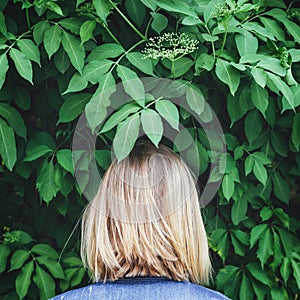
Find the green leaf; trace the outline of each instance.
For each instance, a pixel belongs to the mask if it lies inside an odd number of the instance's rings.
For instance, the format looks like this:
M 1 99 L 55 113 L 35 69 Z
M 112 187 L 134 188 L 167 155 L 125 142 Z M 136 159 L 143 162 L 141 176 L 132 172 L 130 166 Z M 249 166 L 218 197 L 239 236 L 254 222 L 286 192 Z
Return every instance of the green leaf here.
M 260 61 L 257 65 L 257 67 L 260 67 L 264 69 L 272 72 L 280 76 L 285 76 L 286 74 L 286 70 L 281 64 L 280 60 L 278 59 L 269 57 Z
M 6 53 L 4 53 L 0 55 L 0 64 L 1 68 L 0 69 L 0 91 L 5 81 L 7 72 L 9 68 L 8 61 Z
M 100 125 L 106 116 L 106 109 L 110 104 L 110 97 L 116 90 L 116 85 L 115 80 L 110 72 L 99 78 L 99 86 L 95 93 L 87 104 L 85 110 L 88 123 L 90 126 L 93 133 L 98 125 Z
M 36 182 L 36 188 L 38 189 L 41 199 L 45 201 L 48 204 L 56 195 L 58 191 L 57 185 L 56 185 L 54 177 L 55 175 L 55 168 L 51 159 L 49 163 L 48 164 L 47 159 L 46 159 L 43 164 L 40 172 Z
M 57 52 L 60 46 L 62 39 L 62 32 L 61 28 L 57 25 L 53 25 L 55 26 L 52 26 L 45 32 L 44 37 L 44 46 L 50 60 L 53 54 Z
M 89 63 L 84 67 L 83 73 L 83 77 L 87 80 L 94 84 L 98 82 L 99 81 L 101 76 L 102 76 L 108 72 L 113 63 L 113 61 L 105 59 L 104 59 L 100 61 L 96 60 Z
M 157 147 L 162 137 L 163 133 L 163 126 L 160 115 L 154 110 L 150 109 L 143 109 L 141 113 L 141 121 L 143 129 L 148 138 L 151 140 L 153 144 Z
M 10 248 L 6 245 L 2 243 L 1 245 L 0 243 L 0 273 L 1 273 L 6 269 L 7 259 L 7 258 L 10 253 Z
M 23 161 L 28 162 L 34 161 L 35 160 L 47 154 L 52 153 L 53 153 L 53 149 L 50 148 L 46 145 L 39 145 L 31 149 L 26 148 L 26 155 Z
M 268 276 L 266 272 L 263 271 L 258 263 L 250 263 L 246 266 L 249 271 L 253 277 L 262 283 L 266 285 L 271 286 L 272 282 Z
M 129 154 L 133 148 L 139 134 L 140 120 L 140 116 L 138 115 L 133 115 L 118 125 L 116 134 L 113 141 L 113 146 L 114 152 L 118 161 L 119 162 L 129 155 Z
M 264 88 L 267 82 L 267 75 L 265 71 L 259 68 L 255 67 L 254 67 L 252 68 L 251 69 L 251 73 L 255 81 L 260 87 Z
M 259 247 L 257 253 L 257 255 L 259 259 L 261 262 L 262 268 L 263 268 L 269 257 L 274 253 L 274 249 L 272 235 L 270 229 L 267 229 L 263 235 L 262 236 L 259 242 Z
M 245 30 L 242 34 L 238 34 L 235 36 L 235 40 L 238 52 L 239 52 L 240 56 L 242 56 L 250 54 L 256 54 L 256 53 L 258 49 L 258 41 L 256 37 L 255 37 L 249 32 Z
M 40 256 L 36 258 L 36 259 L 39 264 L 44 264 L 42 265 L 46 266 L 50 273 L 54 278 L 63 279 L 65 279 L 65 276 L 62 267 L 59 262 L 56 261 L 44 256 Z
M 23 120 L 21 116 L 18 111 L 11 106 L 5 103 L 0 103 L 0 116 L 1 116 L 6 119 L 8 123 L 14 130 L 18 135 L 24 138 L 26 137 L 26 128 Z
M 266 119 L 266 117 L 265 113 L 268 107 L 269 103 L 269 98 L 267 89 L 262 88 L 261 86 L 254 81 L 252 81 L 251 86 L 251 97 L 252 101 L 255 106 L 263 115 Z
M 294 116 L 293 120 L 292 133 L 292 140 L 293 144 L 298 152 L 300 148 L 300 114 L 299 112 L 295 115 Z
M 12 128 L 8 126 L 4 120 L 0 118 L 0 153 L 2 157 L 4 163 L 11 172 L 13 170 L 12 169 L 15 164 L 17 158 L 16 149 L 16 145 L 14 133 Z
M 58 259 L 58 255 L 57 251 L 53 249 L 50 245 L 46 244 L 37 244 L 32 247 L 31 252 L 42 256 L 44 257 L 48 257 L 55 260 Z
M 231 211 L 231 218 L 234 225 L 237 225 L 242 221 L 246 220 L 247 218 L 246 214 L 248 209 L 248 202 L 246 198 L 241 198 L 237 200 L 236 200 L 233 205 Z
M 273 130 L 272 129 L 270 138 L 272 146 L 276 152 L 282 156 L 286 157 L 289 150 L 288 149 L 286 138 L 279 130 Z
M 35 42 L 38 46 L 41 44 L 44 39 L 44 35 L 47 29 L 48 30 L 50 27 L 49 22 L 45 21 L 40 21 L 34 25 L 33 34 L 33 38 Z
M 63 49 L 61 46 L 58 51 L 58 52 L 55 53 L 54 58 L 54 62 L 55 66 L 59 72 L 63 74 L 69 69 L 70 65 L 70 60 L 67 54 Z
M 142 24 L 145 18 L 145 8 L 143 4 L 139 1 L 133 0 L 125 0 L 125 7 L 127 12 L 129 16 L 134 22 L 136 24 L 140 27 Z
M 80 32 L 81 44 L 82 44 L 89 40 L 93 37 L 93 32 L 96 26 L 96 21 L 92 20 L 87 20 L 82 24 L 80 28 Z
M 186 100 L 190 108 L 199 115 L 203 112 L 205 105 L 205 101 L 204 96 L 200 89 L 197 88 L 193 86 L 191 86 L 187 89 L 186 96 Z
M 142 81 L 138 78 L 137 74 L 128 68 L 118 64 L 117 68 L 117 72 L 119 77 L 121 78 L 124 89 L 127 94 L 140 105 L 144 108 L 145 102 L 145 90 Z
M 87 59 L 88 62 L 91 62 L 96 60 L 98 61 L 102 61 L 103 59 L 110 58 L 114 58 L 118 57 L 125 52 L 125 50 L 121 45 L 113 43 L 106 43 L 95 48 L 90 54 Z
M 261 133 L 263 128 L 261 117 L 258 112 L 257 110 L 252 110 L 252 111 L 248 113 L 245 119 L 244 129 L 246 137 L 249 142 L 250 146 L 251 145 L 257 140 Z M 252 125 L 255 124 L 255 126 Z
M 103 170 L 106 170 L 109 166 L 111 162 L 111 152 L 108 150 L 95 150 L 95 157 L 97 162 Z
M 241 283 L 240 288 L 240 289 L 239 293 L 240 297 L 239 299 L 243 299 L 246 294 L 248 298 L 249 296 L 249 299 L 253 299 L 253 290 L 252 285 L 250 280 L 244 272 L 243 275 Z
M 300 43 L 300 26 L 299 26 L 295 23 L 284 18 L 282 21 L 288 31 L 293 37 L 297 43 Z
M 33 280 L 38 287 L 40 292 L 40 298 L 43 299 L 48 299 L 54 296 L 55 294 L 55 284 L 53 278 L 38 265 L 36 265 L 36 272 L 34 276 L 33 275 Z
M 235 184 L 234 186 L 234 179 L 230 173 L 229 174 L 225 174 L 222 181 L 222 191 L 224 195 L 225 198 L 229 201 L 232 196 L 233 196 Z
M 96 10 L 97 15 L 100 17 L 101 21 L 105 23 L 106 25 L 107 21 L 106 20 L 110 12 L 111 6 L 111 5 L 108 0 L 93 0 L 93 4 Z
M 283 261 L 280 268 L 280 273 L 282 277 L 284 279 L 285 285 L 290 277 L 291 273 L 291 266 L 290 259 L 288 257 L 284 257 L 283 260 Z
M 16 291 L 20 299 L 22 299 L 27 295 L 31 282 L 31 278 L 34 268 L 34 266 L 33 261 L 29 261 L 25 266 L 24 265 L 21 271 L 16 278 L 15 283 Z
M 173 71 L 175 72 L 172 72 L 171 77 L 176 78 L 180 77 L 186 73 L 191 70 L 191 68 L 194 64 L 194 62 L 189 58 L 185 57 L 181 57 L 181 58 L 175 61 L 174 62 L 174 67 Z M 172 64 L 170 60 L 162 60 L 162 63 L 164 66 L 172 71 Z
M 120 109 L 120 110 L 112 114 L 109 118 L 105 123 L 100 132 L 101 133 L 107 132 L 116 126 L 121 122 L 125 120 L 130 114 L 135 113 L 141 109 L 141 107 L 135 102 L 130 102 L 126 104 Z
M 196 13 L 192 7 L 186 3 L 181 1 L 167 0 L 153 0 L 154 3 L 159 7 L 165 10 L 170 12 L 174 12 L 178 13 L 183 14 L 197 18 L 197 14 Z
M 197 73 L 199 73 L 200 70 L 198 69 L 204 69 L 208 71 L 211 71 L 213 68 L 215 63 L 215 59 L 213 56 L 206 53 L 201 53 L 196 60 L 195 66 L 196 72 Z
M 231 94 L 234 96 L 236 91 L 237 91 L 240 81 L 240 75 L 239 71 L 235 68 L 228 62 L 224 60 L 220 59 L 217 59 L 215 72 L 216 72 L 217 77 L 223 82 L 229 86 Z
M 77 94 L 70 96 L 66 97 L 66 100 L 61 107 L 59 111 L 59 122 L 66 123 L 71 121 L 78 117 L 84 110 L 86 104 L 89 100 L 91 95 L 87 93 L 80 93 L 82 94 Z
M 157 5 L 151 0 L 140 0 L 143 4 L 151 10 L 154 11 L 157 9 Z
M 267 165 L 265 164 L 270 164 L 271 162 L 269 158 L 267 157 L 265 153 L 261 152 L 256 152 L 252 153 L 252 155 L 253 159 L 259 163 L 260 164 Z
M 151 17 L 152 15 L 153 20 L 151 24 L 152 29 L 159 34 L 167 27 L 168 23 L 168 19 L 162 14 L 155 12 L 151 12 Z
M 157 110 L 161 117 L 162 117 L 169 123 L 171 127 L 177 130 L 179 130 L 179 113 L 177 107 L 171 101 L 165 100 L 160 100 L 155 103 L 155 109 Z
M 29 258 L 30 254 L 30 252 L 25 250 L 17 250 L 13 255 L 11 259 L 11 263 L 9 271 L 14 271 L 12 270 L 20 269 L 28 258 Z
M 230 94 L 228 94 L 227 101 L 227 107 L 228 113 L 230 117 L 231 121 L 230 127 L 232 127 L 236 121 L 243 117 L 248 110 L 250 109 L 249 105 L 246 101 L 242 101 L 245 99 L 239 99 L 235 97 L 234 97 Z
M 76 35 L 78 35 L 80 30 L 80 27 L 82 22 L 79 18 L 73 17 L 69 17 L 71 18 L 66 18 L 59 21 L 58 24 L 62 26 L 64 28 L 70 31 Z
M 189 131 L 185 128 L 179 132 L 176 136 L 174 141 L 174 145 L 179 152 L 184 150 L 190 147 L 194 141 L 193 137 Z
M 63 16 L 64 15 L 59 5 L 58 5 L 54 2 L 48 1 L 44 3 L 44 6 L 48 8 L 48 9 L 61 16 Z
M 7 29 L 5 19 L 4 13 L 3 15 L 2 11 L 0 11 L 0 33 L 4 34 L 2 35 L 5 36 L 7 35 Z
M 294 272 L 293 273 L 294 279 L 295 277 L 297 284 L 299 290 L 300 288 L 300 270 L 299 261 L 297 261 L 292 258 L 291 260 L 292 266 Z
M 72 35 L 68 33 L 65 31 L 63 31 L 62 42 L 63 47 L 66 52 L 68 55 L 72 64 L 77 71 L 78 71 L 81 75 L 84 64 L 85 51 L 83 47 L 80 43 L 78 39 L 77 39 Z
M 286 181 L 280 176 L 279 172 L 275 171 L 272 176 L 273 186 L 274 188 L 274 192 L 277 198 L 281 200 L 283 202 L 287 204 L 289 203 L 290 195 L 290 190 L 288 185 Z
M 268 18 L 262 17 L 259 18 L 264 25 L 266 29 L 274 35 L 277 39 L 277 40 L 285 42 L 285 36 L 284 32 L 279 25 L 275 20 L 272 20 Z
M 244 166 L 245 170 L 245 174 L 246 176 L 251 173 L 252 169 L 253 171 L 254 161 L 254 157 L 253 159 L 252 155 L 250 155 L 246 158 Z
M 266 184 L 268 177 L 267 171 L 265 167 L 261 164 L 255 160 L 253 168 L 253 172 L 255 176 L 258 180 L 259 181 L 264 185 Z
M 267 230 L 268 226 L 267 224 L 260 224 L 252 228 L 250 235 L 250 248 L 252 248 L 261 237 L 266 230 Z
M 128 52 L 130 53 L 126 54 L 126 57 L 132 65 L 144 73 L 148 75 L 150 75 L 154 76 L 153 71 L 153 65 L 151 60 L 149 59 L 143 59 L 143 54 L 139 52 Z
M 32 73 L 32 65 L 29 59 L 20 51 L 14 48 L 12 48 L 9 53 L 11 58 L 13 61 L 16 68 L 16 69 L 20 75 L 22 77 L 27 80 L 32 84 L 33 84 L 32 79 L 33 74 Z
M 19 39 L 17 42 L 18 47 L 19 47 L 23 54 L 25 54 L 28 59 L 35 62 L 40 66 L 41 66 L 40 61 L 40 54 L 39 50 L 37 46 L 32 40 L 28 39 Z
M 72 92 L 75 92 L 83 90 L 87 87 L 88 83 L 88 80 L 83 76 L 78 73 L 75 73 L 71 79 L 68 85 L 67 89 L 62 95 Z
M 57 151 L 56 155 L 57 161 L 59 164 L 61 166 L 66 170 L 72 174 L 74 173 L 72 158 L 72 153 L 70 149 L 61 149 Z

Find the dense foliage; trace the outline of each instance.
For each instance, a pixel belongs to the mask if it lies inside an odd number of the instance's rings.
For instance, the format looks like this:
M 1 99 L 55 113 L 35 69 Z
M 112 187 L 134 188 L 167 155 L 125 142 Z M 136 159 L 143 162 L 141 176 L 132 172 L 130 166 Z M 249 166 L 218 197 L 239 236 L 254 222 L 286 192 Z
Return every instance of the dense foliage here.
M 145 76 L 176 79 L 197 91 L 186 93 L 187 104 L 205 122 L 210 122 L 210 116 L 202 114 L 205 100 L 213 107 L 223 127 L 228 151 L 219 157 L 220 168 L 215 175 L 225 173 L 217 197 L 204 209 L 216 279 L 210 286 L 221 291 L 233 299 L 299 299 L 300 279 L 300 187 L 299 183 L 300 167 L 300 48 L 300 10 L 296 1 L 230 0 L 127 0 L 123 1 L 97 0 L 90 1 L 80 0 L 0 0 L 0 149 L 1 163 L 0 191 L 1 207 L 0 220 L 3 236 L 0 246 L 1 299 L 46 299 L 60 292 L 88 283 L 88 276 L 82 266 L 79 256 L 79 231 L 76 226 L 86 201 L 74 178 L 71 151 L 72 136 L 79 116 L 85 109 L 88 123 L 93 131 L 106 119 L 107 108 L 111 106 L 119 109 L 105 122 L 99 134 L 96 158 L 101 173 L 108 167 L 112 145 L 119 160 L 128 154 L 142 128 L 155 145 L 163 136 L 162 118 L 176 129 L 179 123 L 184 125 L 197 143 L 197 150 L 201 163 L 201 181 L 205 185 L 211 160 L 211 152 L 204 132 L 190 112 L 173 103 L 171 93 L 164 99 L 157 99 L 138 79 Z M 88 184 L 89 167 L 83 155 L 76 158 L 76 164 L 80 164 L 84 186 Z M 183 139 L 179 132 L 182 150 L 187 149 L 187 159 L 194 160 L 189 149 L 193 141 Z M 117 82 L 124 82 L 124 98 L 114 97 Z M 119 108 L 128 96 L 133 100 Z M 125 139 L 129 131 L 131 138 Z

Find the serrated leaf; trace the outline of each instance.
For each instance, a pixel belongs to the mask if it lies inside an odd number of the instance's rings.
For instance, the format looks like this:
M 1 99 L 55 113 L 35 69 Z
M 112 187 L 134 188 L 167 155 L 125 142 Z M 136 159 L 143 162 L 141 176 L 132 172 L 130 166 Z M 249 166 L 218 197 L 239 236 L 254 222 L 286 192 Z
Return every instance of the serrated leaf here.
M 50 27 L 49 22 L 45 21 L 41 21 L 34 25 L 33 34 L 33 38 L 36 44 L 39 45 L 41 44 L 44 39 L 44 35 L 47 29 L 48 30 Z
M 247 219 L 246 213 L 247 213 L 248 206 L 248 202 L 246 198 L 241 198 L 237 200 L 236 200 L 233 205 L 231 211 L 231 218 L 234 225 L 237 225 L 242 221 L 246 219 Z
M 116 157 L 117 158 L 119 162 L 129 155 L 129 154 L 133 148 L 139 134 L 140 120 L 140 116 L 138 115 L 133 115 L 118 125 L 116 134 L 113 141 L 113 147 Z
M 282 21 L 288 31 L 293 37 L 297 43 L 300 43 L 300 26 L 299 26 L 295 23 L 289 20 L 284 18 Z
M 141 113 L 141 121 L 143 129 L 148 138 L 151 140 L 153 144 L 157 147 L 162 137 L 163 133 L 163 126 L 160 115 L 155 111 L 151 109 L 143 109 Z
M 21 116 L 18 111 L 11 106 L 5 103 L 0 103 L 0 116 L 1 116 L 6 119 L 8 123 L 14 130 L 18 135 L 24 138 L 26 137 L 26 128 L 23 120 Z
M 65 31 L 63 31 L 62 40 L 62 44 L 64 49 L 68 55 L 70 59 L 71 63 L 77 71 L 78 71 L 81 75 L 84 64 L 85 51 L 79 40 L 74 37 L 74 36 L 70 34 Z
M 106 20 L 110 12 L 111 6 L 111 5 L 108 0 L 93 0 L 93 4 L 96 10 L 97 15 L 100 17 L 101 21 L 105 23 L 106 25 L 107 21 Z
M 10 248 L 6 245 L 2 243 L 1 245 L 0 243 L 0 273 L 2 273 L 6 268 L 7 262 L 7 258 L 10 253 Z
M 125 120 L 129 115 L 136 112 L 140 110 L 142 108 L 135 102 L 130 102 L 126 104 L 120 109 L 120 110 L 112 114 L 109 118 L 105 123 L 100 132 L 101 133 L 107 132 L 116 126 L 121 122 Z
M 249 271 L 253 277 L 262 283 L 266 285 L 271 286 L 272 283 L 266 272 L 263 271 L 258 263 L 250 263 L 246 266 Z
M 233 196 L 234 190 L 234 181 L 231 175 L 229 174 L 225 174 L 222 181 L 222 191 L 224 195 L 224 197 L 228 200 Z
M 238 34 L 235 36 L 235 40 L 238 52 L 239 52 L 240 56 L 242 56 L 250 54 L 256 54 L 258 47 L 258 42 L 257 38 L 252 35 L 249 31 L 245 30 L 242 34 Z
M 138 77 L 137 74 L 125 66 L 119 65 L 117 67 L 117 72 L 119 77 L 121 78 L 124 89 L 127 94 L 140 105 L 144 108 L 145 102 L 145 91 L 144 86 L 142 82 Z
M 260 224 L 252 228 L 250 235 L 250 248 L 252 248 L 261 237 L 263 233 L 267 230 L 268 226 L 267 224 Z
M 2 33 L 5 37 L 7 34 L 7 30 L 5 18 L 4 13 L 3 15 L 2 11 L 0 11 L 0 33 Z
M 35 160 L 45 155 L 53 152 L 53 149 L 50 148 L 46 145 L 39 145 L 31 149 L 26 148 L 26 155 L 24 159 L 22 160 L 25 161 L 30 162 Z
M 94 49 L 90 54 L 87 59 L 88 62 L 96 61 L 94 60 L 100 61 L 107 58 L 114 58 L 118 57 L 125 52 L 125 50 L 121 45 L 113 43 L 106 43 L 104 44 L 99 46 Z
M 106 109 L 110 104 L 110 97 L 116 90 L 116 85 L 115 80 L 110 72 L 98 78 L 99 84 L 98 88 L 95 93 L 87 104 L 85 110 L 88 123 L 90 125 L 92 132 L 102 123 L 107 113 Z
M 15 283 L 16 291 L 20 299 L 22 299 L 27 295 L 29 287 L 31 283 L 31 276 L 33 272 L 34 268 L 34 266 L 33 261 L 30 261 L 24 266 L 19 274 L 16 278 Z
M 40 52 L 37 46 L 32 40 L 28 39 L 19 39 L 17 42 L 17 44 L 20 49 L 26 56 L 26 57 L 32 61 L 36 62 L 39 66 L 41 66 L 40 61 Z
M 286 70 L 281 64 L 280 60 L 278 59 L 269 57 L 260 61 L 257 65 L 257 67 L 260 67 L 264 69 L 272 72 L 280 76 L 285 76 L 286 74 Z
M 80 28 L 80 32 L 81 44 L 85 43 L 87 41 L 93 37 L 93 32 L 96 26 L 96 21 L 92 20 L 87 20 L 82 24 Z
M 0 91 L 5 81 L 7 72 L 9 68 L 8 61 L 6 53 L 4 53 L 0 55 L 0 64 L 1 68 L 0 69 Z
M 89 100 L 91 95 L 88 93 L 83 93 L 79 94 L 76 94 L 68 97 L 61 107 L 59 111 L 59 122 L 66 123 L 71 121 L 78 117 L 84 110 L 86 104 Z
M 265 233 L 262 236 L 259 242 L 259 247 L 257 251 L 257 255 L 261 263 L 262 267 L 262 269 L 268 259 L 274 252 L 273 240 L 272 235 L 270 229 L 267 229 Z
M 96 60 L 91 62 L 86 65 L 83 71 L 83 77 L 94 84 L 100 80 L 101 76 L 105 75 L 109 70 L 113 63 L 113 61 L 105 59 L 104 59 L 100 61 Z
M 11 171 L 16 161 L 17 157 L 16 145 L 14 133 L 13 129 L 9 126 L 8 126 L 4 120 L 0 118 L 0 153 L 2 157 L 2 159 L 4 163 L 10 171 Z
M 11 58 L 13 61 L 17 71 L 18 71 L 19 75 L 30 82 L 32 84 L 33 84 L 32 79 L 33 75 L 32 70 L 32 65 L 29 59 L 20 51 L 18 49 L 12 48 L 9 53 Z
M 190 16 L 197 18 L 197 15 L 195 11 L 191 6 L 186 3 L 181 1 L 165 0 L 153 0 L 154 3 L 159 7 L 170 12 L 174 12 Z
M 40 172 L 36 182 L 36 186 L 39 192 L 41 199 L 45 201 L 48 204 L 56 195 L 58 191 L 58 189 L 54 179 L 55 173 L 55 168 L 53 164 L 53 161 L 47 162 L 47 158 L 43 164 Z
M 292 140 L 293 144 L 298 152 L 300 148 L 300 113 L 296 113 L 298 114 L 294 115 L 292 129 Z
M 290 259 L 288 257 L 284 257 L 283 260 L 282 265 L 281 263 L 280 271 L 281 275 L 284 280 L 285 284 L 286 284 L 291 274 L 291 266 Z
M 67 54 L 63 49 L 61 46 L 58 51 L 54 55 L 54 62 L 55 66 L 59 71 L 59 72 L 63 74 L 69 69 L 70 65 L 71 65 L 70 60 Z
M 263 127 L 263 125 L 261 117 L 257 110 L 252 110 L 252 111 L 248 113 L 245 119 L 244 128 L 245 134 L 250 145 L 252 145 L 259 137 L 262 131 Z M 252 125 L 255 124 L 255 126 Z
M 145 18 L 145 8 L 143 4 L 142 5 L 140 1 L 132 0 L 125 0 L 125 7 L 130 17 L 134 22 L 136 24 L 140 27 L 142 24 Z
M 175 104 L 174 105 L 171 101 L 165 100 L 160 100 L 155 103 L 155 108 L 158 112 L 160 115 L 162 117 L 169 123 L 171 127 L 177 130 L 179 130 L 179 113 L 177 108 Z
M 162 14 L 155 12 L 151 12 L 151 17 L 152 15 L 153 20 L 151 24 L 152 29 L 159 34 L 167 27 L 168 23 L 168 19 Z
M 30 255 L 30 252 L 25 250 L 17 250 L 13 255 L 11 259 L 11 262 L 9 271 L 14 271 L 12 270 L 20 269 L 23 265 Z
M 215 72 L 216 72 L 217 77 L 228 86 L 232 95 L 234 96 L 239 86 L 240 80 L 240 75 L 239 71 L 235 68 L 228 62 L 224 60 L 220 59 L 217 59 Z
M 38 265 L 36 267 L 36 272 L 34 276 L 33 275 L 33 280 L 38 287 L 40 292 L 40 298 L 43 299 L 48 299 L 54 296 L 55 294 L 55 284 L 53 278 Z
M 264 88 L 267 82 L 267 75 L 265 71 L 259 68 L 255 67 L 254 67 L 252 68 L 251 69 L 251 73 L 255 81 L 260 87 Z
M 254 81 L 252 81 L 251 86 L 251 97 L 252 101 L 255 106 L 263 115 L 266 119 L 265 113 L 268 107 L 269 103 L 268 90 L 263 88 Z
M 72 174 L 74 173 L 72 158 L 72 153 L 70 149 L 61 149 L 57 151 L 56 156 L 58 162 L 60 166 L 61 166 L 66 170 Z
M 68 85 L 67 89 L 62 95 L 72 92 L 75 92 L 83 90 L 87 87 L 88 83 L 88 80 L 83 76 L 78 73 L 75 73 L 71 79 Z
M 147 59 L 143 59 L 143 54 L 139 52 L 131 52 L 127 54 L 126 53 L 126 57 L 132 65 L 144 73 L 148 75 L 150 75 L 154 76 L 153 71 L 153 65 L 151 60 Z
M 55 278 L 61 279 L 65 279 L 65 276 L 62 267 L 58 261 L 47 258 L 49 257 L 41 256 L 40 256 L 36 258 L 36 259 L 39 264 L 43 264 L 49 271 L 51 275 Z
M 273 182 L 274 192 L 277 198 L 281 200 L 283 202 L 287 204 L 289 203 L 290 195 L 290 191 L 289 186 L 285 180 L 280 176 L 279 172 L 275 171 L 273 174 L 272 179 Z
M 79 34 L 81 23 L 82 25 L 82 21 L 78 18 L 74 17 L 69 17 L 71 18 L 66 18 L 59 21 L 58 24 L 62 26 L 64 28 L 68 30 L 77 35 Z
M 268 177 L 267 171 L 265 167 L 261 164 L 255 160 L 253 168 L 253 172 L 258 181 L 259 181 L 264 185 L 266 184 Z
M 44 46 L 50 60 L 53 54 L 57 52 L 60 46 L 62 39 L 62 31 L 58 25 L 53 25 L 55 26 L 52 26 L 45 32 L 44 37 Z
M 190 108 L 199 115 L 203 112 L 205 105 L 205 101 L 203 93 L 202 94 L 201 90 L 191 86 L 191 87 L 188 88 L 186 94 L 186 100 Z

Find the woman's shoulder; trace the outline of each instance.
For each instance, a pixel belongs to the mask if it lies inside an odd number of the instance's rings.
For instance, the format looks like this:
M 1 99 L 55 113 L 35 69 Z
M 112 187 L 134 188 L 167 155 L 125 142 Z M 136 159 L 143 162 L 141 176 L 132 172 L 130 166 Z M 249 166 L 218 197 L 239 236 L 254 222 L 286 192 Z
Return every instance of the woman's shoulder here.
M 52 298 L 52 300 L 63 300 L 111 299 L 135 300 L 140 299 L 146 300 L 151 299 L 156 299 L 165 300 L 169 299 L 176 300 L 187 299 L 194 300 L 192 299 L 213 300 L 226 300 L 230 299 L 218 292 L 199 285 L 187 282 L 178 282 L 171 280 L 165 280 L 145 279 L 141 280 L 133 279 L 127 279 L 125 280 L 119 280 L 115 282 L 105 283 L 106 284 L 100 283 L 92 284 L 88 286 L 74 290 L 72 290 Z

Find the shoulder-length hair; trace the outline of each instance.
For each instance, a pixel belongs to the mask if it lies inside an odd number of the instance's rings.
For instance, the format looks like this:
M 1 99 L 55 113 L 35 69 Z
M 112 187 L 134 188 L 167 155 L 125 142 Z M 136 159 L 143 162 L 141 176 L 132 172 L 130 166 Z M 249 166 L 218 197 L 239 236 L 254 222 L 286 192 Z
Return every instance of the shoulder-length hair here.
M 189 169 L 182 159 L 168 148 L 162 145 L 157 148 L 149 142 L 139 142 L 129 156 L 120 162 L 113 161 L 104 176 L 96 196 L 88 205 L 83 215 L 81 245 L 81 256 L 86 267 L 91 271 L 94 281 L 116 280 L 124 277 L 147 276 L 162 276 L 178 281 L 188 281 L 200 284 L 208 284 L 211 272 L 211 266 L 206 232 L 201 215 L 198 196 L 195 181 Z

